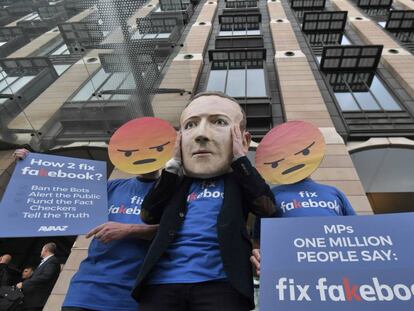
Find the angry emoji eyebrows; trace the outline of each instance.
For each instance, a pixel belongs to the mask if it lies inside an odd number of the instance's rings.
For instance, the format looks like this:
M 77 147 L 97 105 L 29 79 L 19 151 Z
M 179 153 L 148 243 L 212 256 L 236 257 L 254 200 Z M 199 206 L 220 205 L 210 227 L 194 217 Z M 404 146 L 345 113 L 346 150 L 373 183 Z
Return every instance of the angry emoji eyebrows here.
M 129 152 L 135 152 L 140 150 L 138 149 L 132 149 L 128 150 L 124 149 L 126 150 L 121 149 L 117 149 L 117 151 L 122 152 L 126 152 L 124 153 Z
M 315 141 L 312 142 L 312 143 L 303 149 L 296 153 L 293 154 L 296 155 L 297 155 L 304 152 L 308 149 L 312 147 L 315 143 Z
M 128 156 L 131 155 L 132 152 L 136 152 L 140 150 L 141 149 L 117 149 L 117 151 L 125 153 L 127 157 Z M 147 148 L 150 149 L 157 149 L 157 151 L 167 145 L 170 144 L 170 141 L 167 142 L 163 144 Z
M 266 162 L 263 164 L 267 165 L 271 165 L 272 168 L 276 168 L 278 165 L 278 163 L 286 159 L 283 158 L 278 160 L 270 162 Z
M 170 142 L 169 140 L 168 142 L 167 142 L 163 144 L 151 147 L 147 148 L 150 149 L 159 149 L 171 143 Z
M 276 168 L 278 165 L 278 163 L 286 159 L 284 158 L 280 159 L 275 161 L 262 163 L 266 165 L 271 165 L 272 168 Z M 303 149 L 296 153 L 293 154 L 295 155 L 299 155 L 297 154 L 303 153 L 310 148 L 315 144 L 315 141 Z M 309 152 L 308 150 L 307 155 Z

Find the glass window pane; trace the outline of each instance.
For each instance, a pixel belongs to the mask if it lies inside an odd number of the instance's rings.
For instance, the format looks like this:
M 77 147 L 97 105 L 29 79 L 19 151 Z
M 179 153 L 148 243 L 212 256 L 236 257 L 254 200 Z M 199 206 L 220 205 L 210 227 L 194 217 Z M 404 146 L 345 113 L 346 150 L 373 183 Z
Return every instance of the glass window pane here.
M 338 93 L 334 93 L 337 100 L 340 106 L 342 111 L 357 111 L 361 110 L 358 108 L 358 106 L 350 93 L 342 93 L 336 92 Z
M 92 81 L 88 81 L 79 91 L 74 97 L 72 100 L 75 101 L 85 101 L 89 99 L 91 97 L 95 90 L 91 82 Z
M 32 12 L 34 13 L 31 13 L 23 18 L 23 20 L 29 21 L 32 20 L 40 20 L 40 17 L 37 12 Z
M 343 34 L 342 39 L 340 44 L 343 45 L 351 45 L 351 43 L 347 36 L 345 34 L 344 36 Z
M 0 92 L 1 92 L 13 83 L 19 77 L 9 77 L 3 78 L 3 77 L 0 73 L 0 81 L 1 79 L 0 86 Z
M 138 40 L 142 38 L 142 36 L 140 32 L 138 31 L 137 31 L 132 35 L 131 40 Z
M 124 79 L 126 75 L 126 73 L 121 72 L 119 73 L 113 73 L 111 76 L 100 89 L 101 91 L 104 90 L 114 90 L 118 89 L 118 88 Z M 101 100 L 109 100 L 111 96 L 112 95 L 106 94 L 101 96 L 103 97 L 101 98 L 99 99 Z M 94 98 L 92 99 L 96 99 L 98 98 Z
M 246 96 L 245 83 L 246 75 L 245 77 L 246 71 L 245 69 L 233 69 L 228 71 L 227 85 L 225 93 L 230 96 L 237 97 L 242 97 Z
M 14 81 L 14 83 L 12 84 L 3 91 L 4 94 L 13 94 L 20 90 L 22 88 L 34 78 L 36 77 L 34 76 L 22 76 Z
M 156 38 L 157 34 L 153 33 L 148 33 L 142 36 L 144 37 L 141 38 L 145 39 L 149 39 Z
M 258 29 L 256 30 L 247 30 L 247 35 L 260 35 L 260 30 Z
M 233 31 L 233 36 L 245 36 L 246 34 L 246 30 L 237 30 Z
M 120 88 L 121 89 L 135 89 L 136 86 L 132 74 L 128 74 L 128 76 L 122 84 Z M 114 95 L 112 98 L 112 100 L 126 100 L 131 96 L 129 95 Z
M 54 67 L 58 75 L 60 76 L 72 65 L 68 64 L 61 64 L 59 65 L 54 65 Z
M 170 33 L 159 33 L 157 38 L 169 38 L 170 37 Z
M 220 31 L 219 34 L 219 36 L 232 36 L 232 31 Z
M 67 48 L 66 44 L 62 44 L 61 46 L 57 48 L 54 52 L 51 53 L 51 55 L 62 55 L 69 54 L 68 48 Z
M 400 106 L 385 87 L 382 81 L 375 75 L 373 81 L 370 87 L 370 92 L 354 92 L 353 94 L 362 110 L 381 110 L 381 108 L 385 110 L 389 110 L 399 111 L 403 109 Z M 350 93 L 334 93 L 343 111 L 348 111 L 359 110 L 358 106 Z
M 93 78 L 84 85 L 75 96 L 72 100 L 73 101 L 85 101 L 89 99 L 95 91 L 96 90 L 94 89 L 99 90 L 104 81 L 108 78 L 110 74 L 105 72 L 102 68 L 93 76 Z
M 224 92 L 225 87 L 227 70 L 211 70 L 209 77 L 209 79 L 207 85 L 207 90 L 210 91 L 219 91 Z
M 247 72 L 247 96 L 250 97 L 263 97 L 267 96 L 266 89 L 265 78 L 264 69 L 248 69 Z
M 360 106 L 363 110 L 380 110 L 380 108 L 379 106 L 371 94 L 367 91 L 368 92 L 354 92 L 354 95 Z
M 121 89 L 132 89 L 136 87 L 135 82 L 131 73 L 129 74 L 128 75 L 128 76 L 122 84 L 120 88 Z
M 372 83 L 371 88 L 371 90 L 379 102 L 383 109 L 388 110 L 402 110 L 400 106 L 385 87 L 382 81 L 380 80 L 375 76 Z

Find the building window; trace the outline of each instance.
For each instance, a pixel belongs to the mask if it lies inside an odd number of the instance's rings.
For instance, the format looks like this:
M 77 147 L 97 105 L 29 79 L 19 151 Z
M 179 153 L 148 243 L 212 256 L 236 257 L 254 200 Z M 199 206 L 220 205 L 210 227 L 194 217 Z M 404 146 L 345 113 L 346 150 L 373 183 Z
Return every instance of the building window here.
M 41 20 L 41 19 L 38 13 L 37 12 L 33 12 L 29 14 L 22 18 L 20 21 L 26 21 Z
M 138 32 L 136 32 L 131 38 L 132 40 L 147 39 L 167 39 L 170 37 L 170 33 L 146 33 L 142 34 Z
M 400 41 L 402 45 L 412 52 L 414 52 L 414 10 L 390 10 L 386 21 L 381 21 L 377 23 L 389 32 L 397 39 Z
M 60 76 L 72 65 L 70 64 L 56 64 L 54 65 L 53 65 L 55 69 L 57 74 Z
M 340 106 L 342 111 L 400 111 L 402 110 L 400 106 L 386 88 L 381 80 L 375 75 L 370 85 L 367 85 L 365 91 L 347 92 L 334 92 L 335 97 L 337 101 Z
M 189 5 L 191 4 L 190 0 L 160 0 L 159 2 L 160 4 L 159 5 L 160 11 L 175 11 L 186 10 Z
M 237 50 L 218 51 L 220 50 L 209 51 L 210 58 L 212 65 L 207 85 L 207 91 L 220 91 L 232 97 L 267 97 L 265 71 L 263 67 L 263 63 L 265 59 L 265 50 L 259 49 L 247 51 Z
M 59 29 L 64 41 L 70 52 L 77 53 L 79 47 L 89 48 L 94 46 L 100 43 L 109 33 L 109 31 L 103 31 L 101 26 L 96 22 L 87 22 L 84 21 L 80 22 L 70 22 L 62 23 L 58 25 Z
M 35 78 L 35 75 L 19 76 L 8 76 L 7 73 L 0 68 L 0 94 L 5 95 L 11 94 L 9 95 L 11 95 L 16 93 L 28 83 Z M 0 98 L 0 104 L 4 103 L 8 99 L 6 98 Z
M 324 71 L 331 86 L 334 92 L 335 97 L 342 111 L 400 111 L 402 108 L 387 89 L 379 77 L 375 72 L 382 52 L 382 46 L 360 46 L 346 45 L 342 47 L 328 47 L 324 48 L 321 64 L 321 70 Z
M 70 53 L 70 52 L 66 44 L 63 43 L 63 44 L 57 47 L 50 55 L 56 56 L 57 55 L 69 55 Z
M 220 29 L 219 36 L 246 36 L 259 35 L 261 34 L 260 30 L 261 16 L 260 14 L 247 14 L 245 15 L 223 15 L 219 16 Z
M 226 8 L 233 8 L 237 9 L 242 8 L 248 8 L 257 7 L 257 0 L 226 0 Z
M 133 34 L 132 39 L 166 39 L 170 37 L 171 33 L 178 30 L 178 28 L 182 25 L 181 21 L 177 20 L 177 18 L 165 18 L 167 17 L 157 18 L 152 17 L 150 18 L 141 18 L 137 20 L 137 31 Z
M 291 0 L 290 3 L 291 8 L 292 8 L 297 16 L 297 17 L 302 18 L 305 12 L 316 11 L 323 11 L 325 8 L 326 0 Z
M 84 85 L 80 89 L 71 100 L 71 102 L 104 100 L 104 101 L 117 100 L 127 100 L 129 97 L 129 95 L 118 94 L 114 95 L 110 94 L 102 94 L 98 96 L 99 92 L 112 90 L 122 90 L 134 88 L 135 84 L 131 73 L 121 72 L 110 73 L 106 73 L 102 67 L 101 69 L 97 71 L 89 81 Z
M 356 2 L 357 6 L 363 10 L 363 12 L 370 16 L 375 18 L 377 20 L 382 20 L 386 19 L 386 16 L 392 7 L 393 0 L 357 0 Z

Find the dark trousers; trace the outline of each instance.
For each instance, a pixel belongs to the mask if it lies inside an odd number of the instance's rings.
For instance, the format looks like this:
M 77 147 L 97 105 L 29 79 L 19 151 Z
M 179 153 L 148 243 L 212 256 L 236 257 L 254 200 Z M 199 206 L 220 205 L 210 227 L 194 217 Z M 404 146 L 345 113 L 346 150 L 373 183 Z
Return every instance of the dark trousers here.
M 249 310 L 249 304 L 248 299 L 235 290 L 228 282 L 213 281 L 209 282 L 186 284 L 173 284 L 147 285 L 144 289 L 139 304 L 139 311 L 245 311 Z
M 61 311 L 93 311 L 95 310 L 88 309 L 77 307 L 62 307 Z

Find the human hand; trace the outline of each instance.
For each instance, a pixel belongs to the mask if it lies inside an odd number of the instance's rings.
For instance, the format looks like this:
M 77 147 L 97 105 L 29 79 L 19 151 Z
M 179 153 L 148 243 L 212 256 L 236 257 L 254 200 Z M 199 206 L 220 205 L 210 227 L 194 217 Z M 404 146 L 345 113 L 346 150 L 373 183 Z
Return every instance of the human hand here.
M 260 249 L 253 249 L 252 253 L 252 257 L 251 255 L 250 259 L 251 262 L 255 268 L 256 275 L 259 276 L 260 276 Z
M 86 238 L 91 238 L 94 234 L 96 239 L 103 243 L 107 243 L 115 240 L 119 240 L 124 238 L 129 234 L 130 225 L 116 222 L 109 221 L 96 227 L 87 233 Z
M 22 289 L 22 282 L 20 282 L 16 284 L 16 288 L 21 289 Z
M 173 151 L 173 159 L 180 163 L 182 163 L 181 146 L 181 138 L 182 136 L 181 131 L 178 131 Z
M 26 158 L 30 152 L 26 149 L 22 148 L 23 149 L 16 149 L 13 154 L 13 155 L 16 160 L 22 160 Z
M 241 157 L 246 156 L 245 146 L 243 144 L 243 137 L 239 125 L 233 125 L 231 129 L 232 138 L 233 146 L 233 159 L 237 159 Z

